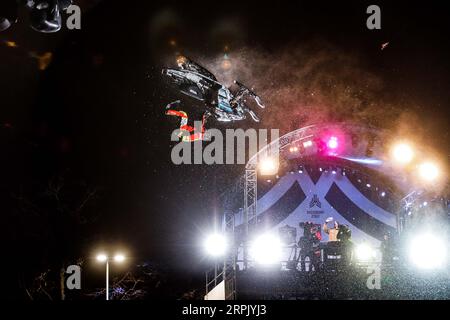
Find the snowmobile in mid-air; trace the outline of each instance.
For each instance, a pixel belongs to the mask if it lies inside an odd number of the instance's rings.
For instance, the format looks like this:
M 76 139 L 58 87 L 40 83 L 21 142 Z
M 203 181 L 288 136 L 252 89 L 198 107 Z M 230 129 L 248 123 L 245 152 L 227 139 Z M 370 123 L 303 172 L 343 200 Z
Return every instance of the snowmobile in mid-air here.
M 259 122 L 259 118 L 246 104 L 248 97 L 253 98 L 259 107 L 265 108 L 259 96 L 250 89 L 237 81 L 233 81 L 237 87 L 237 91 L 234 93 L 226 86 L 217 81 L 216 77 L 208 70 L 184 56 L 178 56 L 177 61 L 178 69 L 163 69 L 162 73 L 171 79 L 180 92 L 202 103 L 204 110 L 202 122 L 203 126 L 210 116 L 214 116 L 217 121 L 224 122 L 237 121 L 246 119 L 247 112 L 255 122 Z M 188 117 L 184 111 L 174 110 L 180 105 L 180 101 L 171 102 L 167 107 L 166 114 L 182 117 L 180 130 L 193 131 L 193 127 L 187 125 Z M 202 126 L 202 133 L 195 135 L 191 135 L 187 140 L 197 140 L 203 138 L 204 128 Z

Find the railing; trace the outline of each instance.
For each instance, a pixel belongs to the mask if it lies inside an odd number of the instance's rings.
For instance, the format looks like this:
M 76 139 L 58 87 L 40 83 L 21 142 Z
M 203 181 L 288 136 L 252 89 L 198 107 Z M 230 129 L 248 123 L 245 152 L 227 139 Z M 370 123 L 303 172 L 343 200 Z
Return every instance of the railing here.
M 217 263 L 216 262 L 214 269 L 210 270 L 205 273 L 206 280 L 206 284 L 205 289 L 206 295 L 222 281 L 223 281 L 224 277 L 224 269 L 219 267 Z

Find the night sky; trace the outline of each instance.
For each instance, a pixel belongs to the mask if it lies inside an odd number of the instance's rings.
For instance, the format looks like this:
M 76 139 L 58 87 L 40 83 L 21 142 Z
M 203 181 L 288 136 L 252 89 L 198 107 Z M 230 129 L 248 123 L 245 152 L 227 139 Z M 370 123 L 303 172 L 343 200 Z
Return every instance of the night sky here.
M 267 110 L 260 112 L 261 128 L 272 128 L 274 118 L 283 132 L 312 123 L 318 119 L 355 121 L 391 129 L 395 132 L 413 132 L 418 140 L 435 150 L 442 162 L 448 166 L 449 154 L 450 57 L 448 9 L 440 1 L 416 3 L 409 1 L 391 3 L 355 1 L 297 1 L 264 3 L 260 2 L 185 2 L 156 4 L 152 1 L 79 1 L 83 11 L 81 32 L 64 30 L 54 35 L 39 34 L 30 29 L 24 20 L 0 35 L 0 142 L 1 148 L 0 179 L 0 200 L 7 254 L 12 257 L 11 272 L 16 275 L 39 270 L 63 257 L 70 260 L 89 256 L 99 243 L 125 246 L 136 262 L 147 261 L 169 267 L 177 274 L 202 279 L 206 265 L 199 242 L 221 212 L 220 195 L 230 187 L 242 172 L 243 166 L 172 165 L 170 158 L 170 134 L 179 122 L 164 115 L 165 105 L 181 96 L 161 78 L 161 67 L 174 65 L 175 53 L 180 52 L 200 61 L 215 71 L 214 62 L 223 56 L 225 45 L 232 63 L 243 63 L 257 54 L 257 59 L 249 62 L 249 69 L 255 65 L 255 78 L 248 73 L 239 75 L 266 99 Z M 276 73 L 312 62 L 317 51 L 327 58 L 323 68 L 314 69 L 308 83 L 283 77 Z M 374 32 L 366 28 L 366 9 L 369 4 L 379 4 L 382 10 L 382 29 Z M 283 89 L 293 90 L 296 97 L 305 93 L 294 88 L 314 88 L 313 92 L 323 96 L 318 107 L 315 100 L 302 100 L 308 108 L 294 104 Z M 329 79 L 362 95 L 343 96 L 331 103 L 335 97 L 322 87 L 322 79 Z M 89 222 L 76 227 L 75 222 L 59 220 L 59 214 L 67 211 L 81 213 Z M 40 70 L 35 55 L 51 52 L 54 58 L 44 70 Z M 350 61 L 357 72 L 343 73 L 346 67 L 341 61 Z M 244 128 L 253 124 L 247 121 L 230 125 Z M 50 193 L 59 187 L 59 204 Z M 348 109 L 353 100 L 358 106 L 357 110 Z M 90 192 L 92 196 L 85 205 L 82 201 Z M 211 122 L 221 130 L 228 126 Z M 18 46 L 8 46 L 5 41 L 14 41 Z M 384 42 L 390 42 L 384 50 L 379 49 Z M 12 286 L 19 283 L 12 277 Z

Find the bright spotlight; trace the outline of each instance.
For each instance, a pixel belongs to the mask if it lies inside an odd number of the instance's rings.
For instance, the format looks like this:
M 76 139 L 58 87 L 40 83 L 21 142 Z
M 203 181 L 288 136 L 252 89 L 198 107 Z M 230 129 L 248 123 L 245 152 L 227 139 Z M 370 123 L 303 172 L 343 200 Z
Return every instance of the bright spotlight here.
M 96 258 L 97 260 L 97 261 L 101 262 L 105 262 L 108 258 L 106 254 L 98 254 Z
M 250 250 L 250 254 L 255 261 L 259 264 L 266 265 L 275 264 L 281 261 L 281 254 L 282 248 L 281 243 L 278 237 L 271 234 L 264 234 L 255 239 L 251 245 Z
M 277 173 L 278 169 L 278 161 L 273 158 L 269 157 L 262 159 L 259 163 L 259 168 L 261 175 L 273 175 Z
M 114 261 L 120 263 L 124 261 L 125 260 L 125 256 L 122 254 L 116 254 L 114 257 Z
M 395 145 L 392 150 L 392 153 L 393 159 L 397 162 L 401 164 L 406 164 L 412 161 L 413 157 L 414 157 L 414 153 L 412 149 L 409 145 L 404 143 L 400 143 L 400 144 Z
M 212 234 L 207 237 L 205 242 L 204 245 L 206 253 L 211 256 L 216 257 L 224 255 L 226 251 L 227 247 L 227 243 L 226 239 L 223 235 L 217 234 Z
M 330 149 L 334 149 L 333 150 L 338 148 L 339 143 L 338 142 L 338 138 L 334 136 L 330 137 L 327 143 L 327 147 Z
M 421 269 L 434 269 L 441 268 L 445 265 L 447 252 L 445 242 L 431 234 L 422 234 L 413 239 L 410 244 L 409 251 L 409 257 L 412 263 L 416 266 Z
M 355 255 L 357 260 L 361 262 L 366 262 L 371 260 L 375 258 L 376 254 L 375 250 L 372 247 L 365 243 L 358 245 L 355 250 Z
M 306 148 L 311 147 L 313 144 L 314 143 L 310 140 L 303 142 L 303 147 Z
M 426 181 L 431 181 L 429 182 L 436 180 L 437 177 L 438 179 L 439 173 L 439 168 L 434 164 L 430 162 L 422 163 L 419 167 L 419 174 L 422 179 Z

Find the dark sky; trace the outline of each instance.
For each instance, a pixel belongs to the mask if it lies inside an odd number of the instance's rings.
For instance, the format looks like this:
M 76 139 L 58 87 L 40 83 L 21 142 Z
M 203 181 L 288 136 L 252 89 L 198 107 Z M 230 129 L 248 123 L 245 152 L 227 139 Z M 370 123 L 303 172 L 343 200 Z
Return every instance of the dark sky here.
M 386 117 L 403 119 L 422 133 L 422 139 L 439 151 L 444 163 L 448 163 L 449 147 L 448 107 L 450 102 L 450 57 L 448 12 L 442 1 L 378 3 L 382 10 L 382 30 L 370 31 L 365 27 L 367 2 L 361 1 L 279 1 L 266 4 L 262 2 L 183 2 L 161 5 L 148 1 L 100 1 L 97 5 L 83 6 L 82 31 L 63 31 L 56 35 L 36 34 L 23 22 L 0 35 L 0 87 L 1 197 L 7 205 L 5 209 L 14 211 L 18 193 L 30 198 L 39 197 L 49 182 L 60 177 L 66 182 L 69 202 L 90 186 L 98 189 L 97 196 L 86 210 L 100 217 L 83 237 L 88 242 L 121 243 L 128 247 L 136 258 L 166 263 L 202 274 L 201 251 L 197 246 L 202 234 L 210 228 L 214 215 L 220 213 L 219 195 L 226 190 L 242 170 L 242 166 L 175 166 L 171 164 L 169 135 L 178 122 L 164 117 L 164 106 L 179 96 L 161 79 L 160 68 L 173 62 L 174 52 L 179 51 L 206 62 L 222 55 L 224 46 L 228 44 L 230 57 L 238 58 L 242 48 L 268 57 L 264 65 L 280 63 L 280 71 L 291 66 L 284 56 L 278 61 L 278 53 L 308 49 L 308 58 L 314 57 L 314 47 L 330 47 L 337 55 L 326 58 L 339 64 L 341 56 L 352 56 L 357 61 L 360 78 L 373 77 L 383 83 L 377 94 L 370 94 L 370 99 L 387 101 Z M 53 52 L 53 60 L 45 71 L 38 71 L 36 60 L 29 52 Z M 290 105 L 280 106 L 279 100 L 273 110 L 261 114 L 263 127 L 270 127 L 269 112 L 291 114 Z M 17 42 L 18 47 L 12 48 L 5 45 L 5 40 Z M 286 130 L 294 125 L 287 120 L 280 128 Z M 288 81 L 272 84 L 273 88 L 288 85 Z M 390 45 L 381 52 L 380 45 L 388 40 Z M 171 39 L 177 40 L 177 47 L 168 45 Z M 84 245 L 81 250 L 85 255 L 89 245 Z M 384 112 L 378 100 L 377 111 Z M 13 248 L 21 241 L 14 238 Z M 294 65 L 303 64 L 296 59 Z

